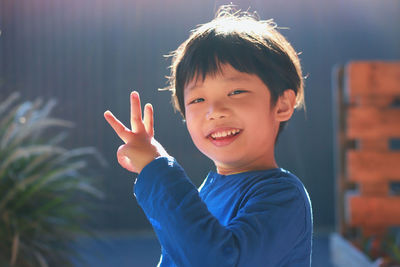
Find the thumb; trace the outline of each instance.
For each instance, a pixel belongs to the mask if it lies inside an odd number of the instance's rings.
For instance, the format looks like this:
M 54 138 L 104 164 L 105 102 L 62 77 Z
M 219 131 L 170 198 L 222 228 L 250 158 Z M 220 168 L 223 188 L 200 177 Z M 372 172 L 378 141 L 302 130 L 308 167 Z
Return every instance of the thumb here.
M 126 149 L 127 147 L 126 145 L 122 145 L 118 148 L 117 155 L 117 159 L 119 164 L 124 168 L 131 172 L 133 172 L 137 173 L 137 172 L 134 168 L 133 164 L 129 158 L 126 153 Z

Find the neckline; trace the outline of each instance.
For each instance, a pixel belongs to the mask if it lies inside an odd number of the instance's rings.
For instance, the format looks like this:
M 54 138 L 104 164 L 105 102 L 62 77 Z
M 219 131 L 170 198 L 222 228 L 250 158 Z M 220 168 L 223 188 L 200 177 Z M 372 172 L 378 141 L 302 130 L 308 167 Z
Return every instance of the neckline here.
M 208 175 L 208 176 L 212 176 L 214 178 L 219 178 L 217 177 L 224 178 L 228 178 L 226 177 L 232 178 L 245 175 L 253 175 L 259 173 L 271 173 L 279 171 L 282 172 L 287 172 L 287 171 L 279 167 L 270 169 L 262 170 L 258 170 L 248 171 L 237 173 L 230 174 L 226 175 L 220 174 L 218 172 L 214 171 L 210 171 Z

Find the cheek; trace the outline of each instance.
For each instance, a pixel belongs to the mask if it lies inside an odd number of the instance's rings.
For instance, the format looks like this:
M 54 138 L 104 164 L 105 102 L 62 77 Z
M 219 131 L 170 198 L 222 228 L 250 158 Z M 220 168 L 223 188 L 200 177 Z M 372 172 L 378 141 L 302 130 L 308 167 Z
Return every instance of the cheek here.
M 197 127 L 195 122 L 193 121 L 192 117 L 188 116 L 186 116 L 186 127 L 190 135 L 194 142 L 196 138 L 199 135 L 200 131 L 199 127 Z
M 204 137 L 200 122 L 196 120 L 192 120 L 189 118 L 187 118 L 186 125 L 187 129 L 194 144 L 199 150 L 203 152 L 203 150 L 205 143 L 205 137 Z
M 192 137 L 194 132 L 193 127 L 192 125 L 186 122 L 186 127 L 191 137 L 194 138 Z

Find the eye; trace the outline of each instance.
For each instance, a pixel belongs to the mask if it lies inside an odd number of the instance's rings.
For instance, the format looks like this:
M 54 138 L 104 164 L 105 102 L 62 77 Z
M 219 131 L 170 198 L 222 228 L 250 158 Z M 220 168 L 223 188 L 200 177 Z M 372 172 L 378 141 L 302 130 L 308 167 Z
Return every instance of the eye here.
M 242 89 L 237 89 L 233 91 L 228 94 L 229 96 L 236 95 L 244 93 L 248 92 L 247 91 Z
M 188 105 L 202 102 L 204 101 L 204 98 L 197 98 L 193 100 L 188 103 Z

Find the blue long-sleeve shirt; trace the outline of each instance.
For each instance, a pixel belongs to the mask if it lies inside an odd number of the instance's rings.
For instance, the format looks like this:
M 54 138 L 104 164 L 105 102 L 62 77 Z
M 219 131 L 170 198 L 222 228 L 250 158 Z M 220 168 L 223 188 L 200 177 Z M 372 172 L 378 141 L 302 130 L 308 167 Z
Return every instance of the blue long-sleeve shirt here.
M 135 184 L 134 191 L 137 199 L 157 234 L 162 250 L 160 266 L 278 266 L 310 266 L 311 258 L 312 228 L 312 216 L 311 205 L 307 192 L 300 180 L 289 172 L 279 168 L 262 171 L 255 171 L 226 175 L 210 172 L 201 187 L 199 192 L 176 161 L 172 158 L 161 157 L 151 162 L 142 170 Z

